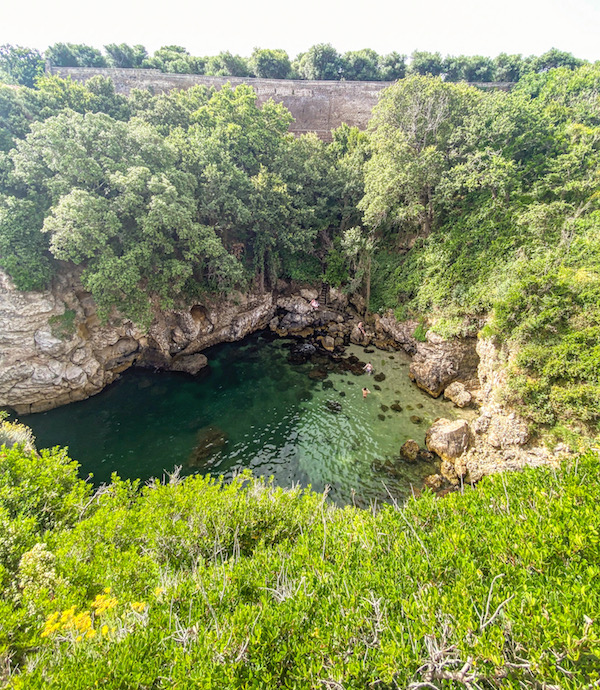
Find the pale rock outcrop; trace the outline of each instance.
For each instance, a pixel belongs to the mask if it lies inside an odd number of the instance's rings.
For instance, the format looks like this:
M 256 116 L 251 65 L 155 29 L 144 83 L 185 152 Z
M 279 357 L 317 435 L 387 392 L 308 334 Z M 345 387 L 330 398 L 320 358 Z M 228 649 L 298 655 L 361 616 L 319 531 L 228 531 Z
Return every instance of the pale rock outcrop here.
M 382 316 L 375 315 L 375 330 L 378 338 L 387 337 L 391 338 L 403 348 L 408 354 L 412 355 L 416 354 L 418 342 L 414 337 L 414 332 L 419 325 L 417 321 L 411 321 L 411 320 L 400 322 L 396 320 L 391 309 Z
M 429 450 L 435 453 L 443 460 L 448 461 L 452 463 L 468 449 L 471 443 L 471 433 L 468 422 L 462 419 L 452 421 L 447 419 L 442 418 L 435 421 L 426 432 L 426 445 Z
M 319 295 L 318 290 L 311 288 L 301 288 L 299 291 L 301 297 L 310 303 L 313 299 L 317 299 Z
M 452 401 L 457 406 L 461 408 L 469 406 L 472 401 L 472 395 L 466 388 L 464 384 L 458 381 L 455 381 L 445 388 L 444 393 L 444 397 Z
M 334 287 L 329 287 L 328 294 L 328 305 L 337 310 L 342 311 L 346 309 L 348 305 L 348 296 L 339 289 Z
M 141 335 L 130 321 L 121 321 L 117 324 L 95 328 L 98 321 L 75 274 L 63 274 L 56 278 L 53 289 L 41 292 L 23 292 L 16 290 L 9 277 L 0 271 L 0 406 L 12 407 L 19 414 L 41 411 L 87 397 L 99 391 L 114 379 L 116 373 L 112 368 L 103 366 L 103 353 L 121 339 Z M 113 362 L 116 368 L 124 364 L 124 359 L 114 352 Z M 73 329 L 63 328 L 65 321 L 75 325 Z
M 490 339 L 479 339 L 477 343 L 477 351 L 479 358 L 478 374 L 480 383 L 479 396 L 481 403 L 479 415 L 470 425 L 471 430 L 469 447 L 453 460 L 453 469 L 457 477 L 472 482 L 479 481 L 483 476 L 499 472 L 520 470 L 528 466 L 539 466 L 558 463 L 566 454 L 565 449 L 553 452 L 542 446 L 535 447 L 529 444 L 529 435 L 526 422 L 500 402 L 498 394 L 506 382 L 506 365 L 511 356 L 505 346 L 498 346 Z M 456 483 L 451 472 L 446 468 L 446 480 L 451 483 Z
M 0 407 L 10 407 L 20 414 L 42 411 L 94 395 L 115 379 L 118 374 L 134 364 L 184 371 L 195 374 L 206 365 L 206 357 L 197 353 L 213 344 L 241 339 L 246 335 L 268 325 L 275 312 L 272 294 L 233 294 L 228 300 L 216 300 L 184 309 L 164 311 L 155 306 L 153 322 L 147 334 L 130 321 L 115 314 L 104 324 L 98 318 L 94 301 L 82 287 L 76 270 L 64 270 L 56 278 L 51 290 L 40 292 L 19 292 L 5 274 L 0 271 Z M 66 321 L 73 328 L 64 328 Z
M 473 382 L 476 378 L 479 359 L 476 349 L 476 339 L 472 338 L 445 340 L 428 331 L 426 343 L 419 342 L 416 346 L 416 352 L 410 365 L 409 376 L 421 388 L 434 397 L 439 396 L 449 384 L 457 380 Z

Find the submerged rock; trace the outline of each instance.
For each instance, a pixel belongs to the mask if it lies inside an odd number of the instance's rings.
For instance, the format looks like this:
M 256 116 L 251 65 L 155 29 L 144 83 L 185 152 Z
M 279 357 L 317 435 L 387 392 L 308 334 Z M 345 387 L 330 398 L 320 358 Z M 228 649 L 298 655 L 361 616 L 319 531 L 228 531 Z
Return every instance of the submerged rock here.
M 390 405 L 390 409 L 394 411 L 399 413 L 403 411 L 403 409 L 401 405 L 397 403 L 393 403 Z
M 327 380 L 322 382 L 322 389 L 325 390 L 329 389 L 333 389 L 334 385 L 332 381 Z
M 378 415 L 378 419 L 382 420 L 380 421 L 385 421 L 386 417 L 384 414 L 380 413 Z
M 374 380 L 378 382 L 383 382 L 386 378 L 385 374 L 380 372 L 380 373 L 374 375 Z
M 207 366 L 208 362 L 207 358 L 204 354 L 198 353 L 196 354 L 179 356 L 173 359 L 169 368 L 173 371 L 187 373 L 191 375 L 196 375 Z
M 197 444 L 188 458 L 187 463 L 189 467 L 201 468 L 207 466 L 212 458 L 227 444 L 228 440 L 226 433 L 217 426 L 208 426 L 199 431 L 197 437 Z
M 400 450 L 400 455 L 403 460 L 413 463 L 417 461 L 418 456 L 420 448 L 417 442 L 412 439 L 408 439 L 402 446 Z
M 342 411 L 342 404 L 338 401 L 332 400 L 328 400 L 325 404 L 329 411 L 336 414 Z
M 326 370 L 319 368 L 315 368 L 308 373 L 308 377 L 312 380 L 324 380 L 328 374 Z
M 289 359 L 290 363 L 297 364 L 305 364 L 316 352 L 316 347 L 310 343 L 303 342 L 293 345 L 290 351 Z
M 389 407 L 386 405 L 381 403 L 380 408 L 384 413 L 388 411 Z
M 416 415 L 411 415 L 410 417 L 410 421 L 414 424 L 420 424 L 423 422 L 422 418 Z

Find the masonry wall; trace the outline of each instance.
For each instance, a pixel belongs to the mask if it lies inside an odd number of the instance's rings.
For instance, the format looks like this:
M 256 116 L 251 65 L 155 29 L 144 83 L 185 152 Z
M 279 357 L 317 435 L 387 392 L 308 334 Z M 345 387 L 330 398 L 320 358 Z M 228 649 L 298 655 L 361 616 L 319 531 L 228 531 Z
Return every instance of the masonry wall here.
M 230 77 L 218 77 L 188 74 L 169 74 L 147 69 L 86 68 L 52 67 L 51 73 L 83 82 L 95 75 L 110 76 L 118 93 L 128 95 L 132 89 L 147 89 L 156 94 L 168 92 L 174 89 L 187 89 L 195 85 L 219 88 L 229 82 L 233 87 L 243 83 L 251 85 L 256 92 L 260 106 L 271 98 L 284 105 L 291 113 L 295 120 L 289 130 L 296 134 L 314 132 L 325 140 L 331 139 L 331 131 L 343 123 L 365 129 L 382 90 L 393 82 L 359 82 L 284 80 Z

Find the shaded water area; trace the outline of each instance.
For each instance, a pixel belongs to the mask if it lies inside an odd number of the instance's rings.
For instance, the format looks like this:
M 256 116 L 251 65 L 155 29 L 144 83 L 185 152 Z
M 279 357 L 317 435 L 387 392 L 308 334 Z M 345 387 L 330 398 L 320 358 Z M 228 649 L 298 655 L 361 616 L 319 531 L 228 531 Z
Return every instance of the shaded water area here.
M 33 429 L 39 447 L 68 445 L 70 456 L 80 463 L 83 478 L 92 472 L 94 484 L 109 482 L 114 471 L 124 478 L 160 478 L 181 464 L 183 475 L 197 472 L 223 475 L 227 480 L 247 467 L 255 474 L 273 478 L 276 484 L 287 487 L 298 483 L 320 492 L 330 485 L 330 498 L 339 505 L 351 503 L 362 506 L 389 499 L 389 493 L 401 501 L 411 493 L 411 487 L 420 488 L 425 477 L 438 470 L 435 461 L 406 462 L 398 458 L 401 445 L 410 437 L 423 446 L 425 431 L 436 417 L 454 418 L 465 413 L 446 401 L 432 399 L 420 391 L 408 378 L 409 357 L 401 352 L 391 353 L 351 346 L 346 351 L 355 372 L 349 370 L 349 361 L 337 363 L 325 355 L 316 355 L 306 362 L 292 365 L 289 360 L 292 341 L 256 334 L 240 343 L 219 345 L 206 351 L 211 369 L 196 379 L 178 374 L 131 369 L 100 394 L 84 401 L 21 419 Z M 375 376 L 357 375 L 366 361 L 373 363 Z M 372 393 L 363 400 L 362 387 L 367 386 Z

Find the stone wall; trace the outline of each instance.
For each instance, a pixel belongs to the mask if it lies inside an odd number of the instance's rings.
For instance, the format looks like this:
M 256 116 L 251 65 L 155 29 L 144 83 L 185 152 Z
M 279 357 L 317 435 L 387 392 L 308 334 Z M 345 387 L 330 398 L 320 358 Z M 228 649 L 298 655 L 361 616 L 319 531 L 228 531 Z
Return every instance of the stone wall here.
M 219 88 L 230 82 L 233 87 L 243 83 L 251 85 L 257 94 L 259 106 L 270 99 L 283 104 L 291 113 L 295 120 L 289 130 L 298 135 L 308 132 L 314 132 L 321 138 L 327 140 L 331 139 L 331 131 L 343 123 L 365 129 L 382 90 L 393 82 L 309 81 L 207 76 L 190 74 L 169 74 L 150 69 L 82 68 L 56 67 L 50 69 L 50 73 L 82 82 L 96 75 L 101 75 L 112 79 L 117 92 L 126 95 L 133 89 L 149 89 L 153 94 L 165 93 L 175 89 L 187 89 L 196 85 Z

